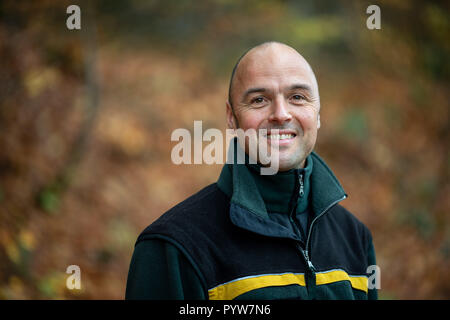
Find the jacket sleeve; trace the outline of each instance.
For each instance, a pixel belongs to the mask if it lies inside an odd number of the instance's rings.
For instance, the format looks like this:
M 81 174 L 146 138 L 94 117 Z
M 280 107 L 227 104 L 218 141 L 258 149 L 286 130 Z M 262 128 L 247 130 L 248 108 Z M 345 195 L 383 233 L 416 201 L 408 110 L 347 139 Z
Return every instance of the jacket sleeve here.
M 372 271 L 372 274 L 369 279 L 369 281 L 368 300 L 377 300 L 378 298 L 378 289 L 372 286 L 376 284 L 375 278 L 376 276 Z M 368 266 L 376 266 L 376 258 L 375 251 L 372 240 L 369 245 L 368 256 Z M 380 279 L 380 275 L 377 275 L 378 279 L 379 281 Z M 379 272 L 378 268 L 374 269 L 377 270 L 374 272 Z M 372 282 L 372 278 L 373 276 L 373 280 Z
M 167 241 L 160 239 L 151 239 L 140 241 L 135 247 L 128 275 L 125 299 L 153 299 L 158 300 L 207 299 L 206 291 L 198 274 L 192 265 L 183 253 L 173 245 Z

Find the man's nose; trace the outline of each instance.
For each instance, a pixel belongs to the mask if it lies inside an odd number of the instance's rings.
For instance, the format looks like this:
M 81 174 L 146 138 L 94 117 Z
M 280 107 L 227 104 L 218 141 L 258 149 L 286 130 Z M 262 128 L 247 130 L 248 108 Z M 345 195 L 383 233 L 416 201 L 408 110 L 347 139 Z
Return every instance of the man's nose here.
M 284 98 L 281 98 L 281 97 L 274 100 L 272 106 L 272 111 L 270 116 L 269 117 L 269 121 L 282 123 L 288 121 L 292 119 L 292 115 L 290 114 L 288 109 L 288 105 Z

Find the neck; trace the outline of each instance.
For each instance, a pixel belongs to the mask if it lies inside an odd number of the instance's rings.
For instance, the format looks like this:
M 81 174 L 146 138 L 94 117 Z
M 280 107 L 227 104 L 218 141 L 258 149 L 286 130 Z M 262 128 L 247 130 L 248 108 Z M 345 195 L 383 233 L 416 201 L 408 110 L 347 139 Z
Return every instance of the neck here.
M 274 175 L 260 175 L 260 170 L 261 166 L 256 164 L 246 164 L 264 201 L 268 212 L 289 213 L 293 206 L 292 200 L 296 201 L 296 211 L 301 212 L 305 211 L 308 205 L 308 201 L 310 186 L 309 182 L 312 171 L 312 161 L 309 157 L 302 162 L 302 167 L 297 169 L 292 169 L 284 171 L 281 171 Z

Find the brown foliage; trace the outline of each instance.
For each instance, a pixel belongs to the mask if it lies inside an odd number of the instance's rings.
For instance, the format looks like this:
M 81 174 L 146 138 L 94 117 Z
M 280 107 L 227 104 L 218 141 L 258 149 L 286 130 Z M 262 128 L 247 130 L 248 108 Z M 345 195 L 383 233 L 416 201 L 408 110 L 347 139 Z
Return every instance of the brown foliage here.
M 245 4 L 222 4 L 210 0 L 183 8 L 157 2 L 147 7 L 144 1 L 128 5 L 121 1 L 109 6 L 99 0 L 96 18 L 98 33 L 95 70 L 97 74 L 99 103 L 91 129 L 87 128 L 89 84 L 85 70 L 87 51 L 80 34 L 65 29 L 65 9 L 69 3 L 4 1 L 0 8 L 0 299 L 56 298 L 121 299 L 124 295 L 127 273 L 135 239 L 141 230 L 169 208 L 204 186 L 215 181 L 221 169 L 219 165 L 175 166 L 170 160 L 170 133 L 177 128 L 193 129 L 193 120 L 203 120 L 203 126 L 225 129 L 225 103 L 229 74 L 234 61 L 244 49 L 268 36 L 299 48 L 312 63 L 319 81 L 322 105 L 317 151 L 326 159 L 341 181 L 350 197 L 342 203 L 372 230 L 381 274 L 381 298 L 450 298 L 448 273 L 450 250 L 449 217 L 449 186 L 448 61 L 448 9 L 409 0 L 401 6 L 382 3 L 382 31 L 368 31 L 365 27 L 365 7 L 329 7 L 325 15 L 321 11 L 330 3 L 323 1 L 315 10 L 288 2 L 249 1 Z M 82 290 L 66 290 L 66 267 L 72 264 L 80 265 L 82 275 Z M 120 20 L 126 35 L 113 23 Z

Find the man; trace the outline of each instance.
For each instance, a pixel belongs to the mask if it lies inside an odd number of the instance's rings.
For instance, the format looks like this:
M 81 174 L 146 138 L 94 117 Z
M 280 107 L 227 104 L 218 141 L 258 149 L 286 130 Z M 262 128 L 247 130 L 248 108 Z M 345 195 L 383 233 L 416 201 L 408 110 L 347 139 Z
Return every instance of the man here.
M 241 57 L 233 70 L 226 107 L 228 127 L 236 129 L 267 129 L 267 143 L 279 146 L 279 172 L 274 175 L 260 175 L 261 164 L 226 163 L 216 184 L 210 185 L 173 208 L 144 230 L 137 240 L 129 271 L 126 295 L 128 299 L 376 299 L 377 291 L 368 287 L 367 267 L 375 264 L 375 254 L 370 231 L 349 212 L 337 203 L 347 196 L 337 179 L 321 158 L 313 152 L 320 123 L 320 101 L 317 83 L 312 69 L 303 57 L 294 49 L 281 43 L 271 42 L 254 47 Z

